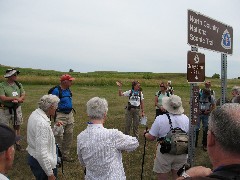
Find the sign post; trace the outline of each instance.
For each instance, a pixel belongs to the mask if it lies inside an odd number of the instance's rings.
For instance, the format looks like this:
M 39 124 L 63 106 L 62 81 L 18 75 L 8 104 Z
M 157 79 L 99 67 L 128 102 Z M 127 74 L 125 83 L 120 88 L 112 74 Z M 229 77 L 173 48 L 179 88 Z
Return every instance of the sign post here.
M 196 122 L 199 117 L 199 100 L 198 96 L 199 92 L 199 88 L 196 83 L 203 82 L 205 81 L 205 55 L 197 52 L 198 51 L 198 47 L 211 50 L 222 53 L 221 64 L 221 94 L 221 98 L 220 105 L 224 104 L 226 99 L 227 75 L 227 54 L 232 54 L 233 40 L 233 28 L 230 26 L 222 23 L 192 10 L 188 10 L 188 44 L 191 45 L 191 51 L 188 52 L 187 59 L 187 79 L 190 84 L 191 90 L 190 101 L 190 105 L 191 109 L 190 112 L 191 122 L 189 130 L 189 156 L 188 161 L 192 167 L 194 162 L 195 138 L 195 128 Z
M 227 81 L 226 83 L 227 79 L 227 55 L 224 53 L 222 53 L 221 56 L 221 98 L 220 105 L 221 107 L 224 103 L 225 104 L 226 97 Z
M 198 48 L 194 47 L 191 47 L 191 51 L 188 51 L 187 58 L 187 79 L 190 84 L 190 117 L 191 123 L 189 123 L 189 133 L 188 154 L 188 162 L 192 168 L 193 165 L 194 167 L 195 146 L 195 142 L 196 136 L 195 129 L 196 123 L 199 117 L 199 86 L 197 86 L 197 83 L 206 81 L 205 80 L 205 55 L 201 53 L 198 53 Z
M 188 51 L 187 58 L 187 79 L 189 83 L 205 82 L 205 55 L 201 53 L 199 53 L 195 51 Z
M 230 25 L 224 24 L 218 21 L 201 14 L 199 12 L 191 11 L 193 10 L 188 10 L 188 44 L 192 46 L 199 47 L 227 54 L 232 54 L 233 38 L 233 29 Z

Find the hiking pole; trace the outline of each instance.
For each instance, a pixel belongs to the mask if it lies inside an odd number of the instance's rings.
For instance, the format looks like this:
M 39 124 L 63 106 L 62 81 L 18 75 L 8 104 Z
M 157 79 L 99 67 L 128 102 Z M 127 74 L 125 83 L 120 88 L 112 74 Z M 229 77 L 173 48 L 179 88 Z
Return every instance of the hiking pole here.
M 148 130 L 148 128 L 146 125 L 146 130 L 144 134 L 144 149 L 142 163 L 142 167 L 141 176 L 141 180 L 142 180 L 143 176 L 143 171 L 144 161 L 145 155 L 146 143 L 146 139 L 145 134 Z

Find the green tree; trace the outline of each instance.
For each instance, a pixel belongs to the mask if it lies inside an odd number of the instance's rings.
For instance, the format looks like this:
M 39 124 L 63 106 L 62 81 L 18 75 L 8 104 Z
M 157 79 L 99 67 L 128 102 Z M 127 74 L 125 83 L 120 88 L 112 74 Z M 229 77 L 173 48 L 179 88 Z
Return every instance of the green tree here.
M 213 74 L 212 78 L 216 79 L 220 79 L 220 75 L 215 73 L 216 74 Z

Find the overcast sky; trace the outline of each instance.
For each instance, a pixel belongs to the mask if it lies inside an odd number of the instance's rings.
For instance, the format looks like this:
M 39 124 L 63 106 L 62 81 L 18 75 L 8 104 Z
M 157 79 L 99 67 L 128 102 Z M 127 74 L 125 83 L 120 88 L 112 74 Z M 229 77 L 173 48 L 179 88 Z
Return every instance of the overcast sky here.
M 38 0 L 0 0 L 0 64 L 16 67 L 22 67 L 53 70 L 66 71 L 72 69 L 76 72 L 109 71 L 134 72 L 151 72 L 164 73 L 168 72 L 187 73 L 187 53 L 191 48 L 187 43 L 187 10 L 192 9 L 221 22 L 229 25 L 233 27 L 233 56 L 227 55 L 228 67 L 227 74 L 228 78 L 240 77 L 240 0 L 201 0 L 197 1 L 183 0 L 168 1 L 156 0 Z M 205 54 L 206 64 L 206 75 L 211 76 L 215 73 L 221 74 L 221 53 L 214 52 L 209 50 L 199 49 L 200 52 Z

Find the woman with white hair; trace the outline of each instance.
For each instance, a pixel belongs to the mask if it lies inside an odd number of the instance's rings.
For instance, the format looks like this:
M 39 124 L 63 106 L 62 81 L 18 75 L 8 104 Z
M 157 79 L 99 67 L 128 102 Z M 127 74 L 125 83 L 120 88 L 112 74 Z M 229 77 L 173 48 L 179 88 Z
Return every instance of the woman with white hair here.
M 234 86 L 231 90 L 232 98 L 230 102 L 234 103 L 234 102 L 238 95 L 239 97 L 240 93 L 240 87 L 238 86 Z
M 122 160 L 122 156 L 121 151 L 133 151 L 140 145 L 136 137 L 132 137 L 124 134 L 116 129 L 108 129 L 103 126 L 106 119 L 108 108 L 108 104 L 106 100 L 98 97 L 94 97 L 87 102 L 87 113 L 90 120 L 86 129 L 77 136 L 77 151 L 80 164 L 86 168 L 86 172 L 85 179 L 112 180 L 118 179 L 119 180 L 125 180 L 126 178 L 123 166 Z
M 38 108 L 34 111 L 33 111 L 28 120 L 27 131 L 27 139 L 28 145 L 27 149 L 28 153 L 28 163 L 36 179 L 41 180 L 52 180 L 56 179 L 57 171 L 56 167 L 57 163 L 57 159 L 56 148 L 55 140 L 53 132 L 51 128 L 51 122 L 49 117 L 54 115 L 60 101 L 58 97 L 54 95 L 50 94 L 42 97 L 38 103 Z M 61 126 L 63 122 L 58 122 L 55 127 L 57 126 Z

